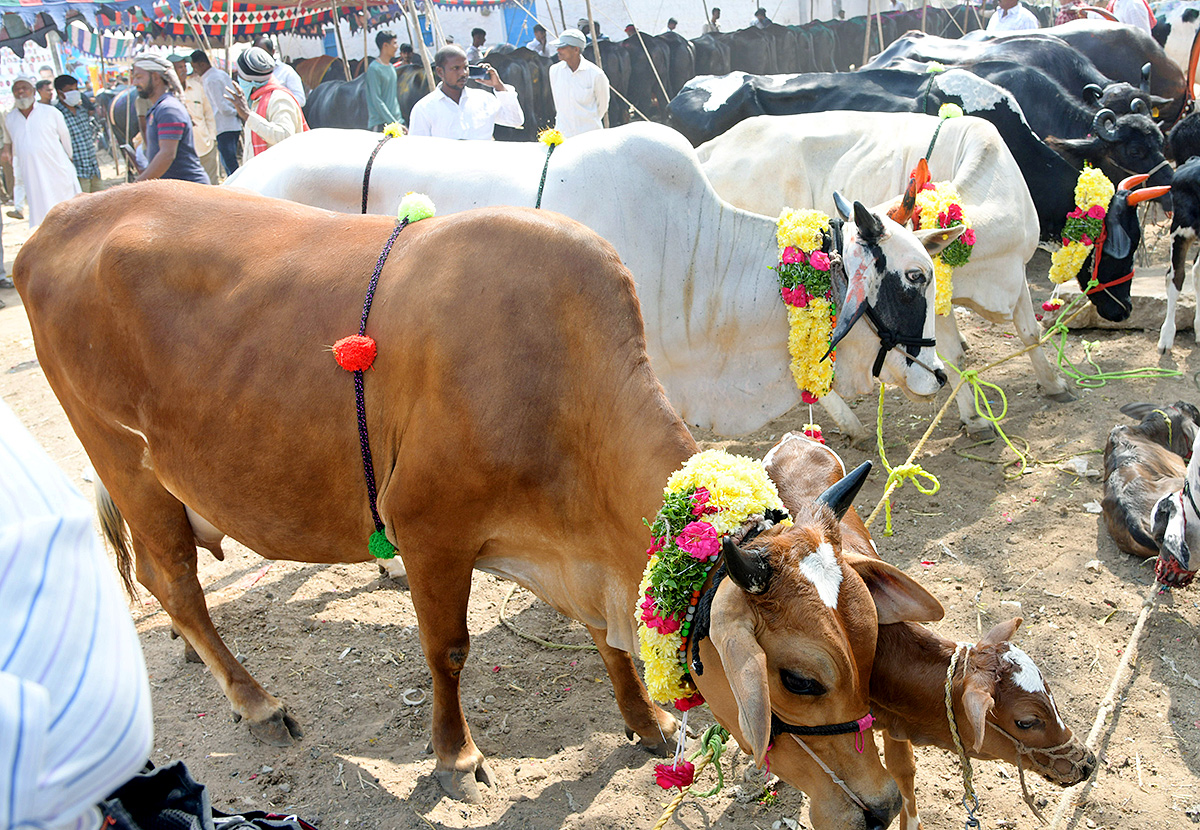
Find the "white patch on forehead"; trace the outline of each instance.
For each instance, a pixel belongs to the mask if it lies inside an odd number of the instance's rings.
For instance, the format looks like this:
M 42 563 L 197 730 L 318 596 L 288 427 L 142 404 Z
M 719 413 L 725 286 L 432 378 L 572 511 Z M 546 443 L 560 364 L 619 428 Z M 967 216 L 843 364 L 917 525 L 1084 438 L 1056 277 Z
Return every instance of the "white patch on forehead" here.
M 1030 693 L 1046 693 L 1046 689 L 1040 672 L 1030 657 L 1021 649 L 1010 644 L 1007 652 L 1003 655 L 1003 659 L 1013 666 L 1012 679 L 1017 686 Z
M 828 607 L 836 609 L 842 580 L 842 569 L 829 543 L 823 541 L 815 551 L 806 556 L 800 563 L 799 570 L 816 588 L 821 599 Z
M 745 83 L 745 73 L 731 73 L 724 76 L 706 78 L 693 86 L 708 91 L 709 96 L 701 108 L 706 112 L 713 112 L 725 104 Z

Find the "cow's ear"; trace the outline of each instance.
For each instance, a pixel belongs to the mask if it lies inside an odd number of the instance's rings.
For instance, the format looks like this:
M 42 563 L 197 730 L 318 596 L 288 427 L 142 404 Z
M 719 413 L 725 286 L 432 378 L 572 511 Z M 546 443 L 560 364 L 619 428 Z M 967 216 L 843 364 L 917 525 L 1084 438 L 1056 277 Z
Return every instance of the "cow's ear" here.
M 743 592 L 731 586 L 729 590 L 718 590 L 711 606 L 710 638 L 718 654 L 738 707 L 738 725 L 757 766 L 762 766 L 770 741 L 771 713 L 765 653 L 755 637 L 753 611 Z
M 1060 139 L 1054 136 L 1050 136 L 1045 139 L 1045 143 L 1052 149 L 1067 160 L 1071 164 L 1078 169 L 1082 168 L 1084 161 L 1093 161 L 1093 156 L 1097 155 L 1098 138 L 1088 137 L 1077 139 Z
M 993 645 L 997 645 L 1004 642 L 1010 641 L 1023 621 L 1023 619 L 1019 617 L 998 623 L 990 629 L 978 643 L 978 646 Z
M 994 677 L 977 671 L 968 675 L 964 683 L 963 705 L 966 716 L 973 729 L 974 739 L 972 750 L 977 753 L 980 751 L 986 732 L 987 716 L 994 707 L 993 693 L 994 689 Z
M 906 621 L 917 622 L 928 622 L 940 620 L 944 617 L 944 609 L 938 600 L 917 582 L 895 567 L 881 560 L 843 551 L 843 558 L 847 565 L 856 571 L 865 583 L 873 598 L 878 614 L 878 624 L 883 625 Z
M 939 254 L 962 234 L 966 229 L 966 225 L 960 225 L 948 228 L 933 228 L 917 231 L 913 233 L 923 245 L 931 258 Z

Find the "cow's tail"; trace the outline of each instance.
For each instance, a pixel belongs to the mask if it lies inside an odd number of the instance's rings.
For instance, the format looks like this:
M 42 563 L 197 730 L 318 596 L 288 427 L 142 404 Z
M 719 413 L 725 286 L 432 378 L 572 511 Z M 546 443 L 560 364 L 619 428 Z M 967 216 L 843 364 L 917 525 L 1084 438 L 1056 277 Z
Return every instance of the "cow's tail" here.
M 133 573 L 133 564 L 134 560 L 129 532 L 123 517 L 100 478 L 96 475 L 94 483 L 97 511 L 101 529 L 105 539 L 115 554 L 118 572 L 124 584 L 127 594 L 131 599 L 136 600 L 139 595 Z

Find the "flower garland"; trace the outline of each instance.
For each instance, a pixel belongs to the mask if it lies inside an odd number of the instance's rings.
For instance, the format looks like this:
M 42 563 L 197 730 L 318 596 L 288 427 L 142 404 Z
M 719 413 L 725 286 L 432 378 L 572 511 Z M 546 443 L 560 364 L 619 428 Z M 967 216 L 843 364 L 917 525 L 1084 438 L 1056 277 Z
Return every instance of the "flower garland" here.
M 1053 253 L 1049 277 L 1054 284 L 1061 284 L 1077 276 L 1103 229 L 1108 207 L 1115 193 L 1115 187 L 1103 173 L 1086 163 L 1078 178 L 1074 195 L 1076 208 L 1067 214 L 1062 240 L 1063 247 Z
M 976 237 L 967 216 L 961 205 L 961 197 L 952 182 L 945 181 L 937 184 L 927 183 L 917 195 L 912 221 L 914 230 L 925 228 L 949 228 L 963 225 L 967 227 L 959 237 L 933 258 L 936 282 L 935 312 L 944 317 L 951 313 L 953 269 L 969 263 Z
M 787 308 L 789 331 L 788 347 L 791 358 L 790 369 L 804 402 L 811 404 L 830 392 L 834 377 L 834 353 L 828 362 L 822 359 L 829 349 L 837 311 L 832 294 L 829 257 L 823 250 L 830 227 L 829 217 L 820 211 L 783 209 L 778 221 L 777 238 L 780 254 L 779 263 L 774 269 L 778 274 L 782 298 Z
M 777 491 L 760 462 L 714 449 L 696 453 L 670 477 L 664 490 L 664 503 L 652 523 L 647 523 L 653 538 L 640 587 L 637 610 L 639 647 L 647 690 L 654 701 L 673 704 L 687 718 L 688 710 L 704 703 L 686 667 L 685 646 L 701 591 L 714 562 L 720 556 L 720 537 L 740 527 L 748 517 L 784 508 Z M 665 788 L 691 784 L 691 764 L 682 760 L 682 738 L 673 764 L 656 766 L 656 780 Z

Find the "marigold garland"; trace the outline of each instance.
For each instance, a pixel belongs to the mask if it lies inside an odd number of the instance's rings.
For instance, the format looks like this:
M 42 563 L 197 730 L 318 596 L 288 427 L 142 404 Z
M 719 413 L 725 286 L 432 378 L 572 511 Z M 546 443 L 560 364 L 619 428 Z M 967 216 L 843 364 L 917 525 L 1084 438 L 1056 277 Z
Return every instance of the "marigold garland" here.
M 824 250 L 830 229 L 830 220 L 826 214 L 815 210 L 793 210 L 785 208 L 778 219 L 777 240 L 780 252 L 779 264 L 775 267 L 788 313 L 790 369 L 805 403 L 813 403 L 831 391 L 834 377 L 834 355 L 827 361 L 822 359 L 829 349 L 837 311 L 832 292 L 829 256 Z
M 1109 179 L 1099 170 L 1086 163 L 1080 174 L 1075 189 L 1075 200 L 1076 208 L 1067 214 L 1062 240 L 1063 247 L 1052 254 L 1052 263 L 1049 273 L 1050 280 L 1056 284 L 1061 284 L 1077 276 L 1103 229 L 1108 207 L 1115 193 L 1115 188 Z
M 646 685 L 651 697 L 658 702 L 673 703 L 684 712 L 703 701 L 692 683 L 681 648 L 691 629 L 693 613 L 702 587 L 720 551 L 720 536 L 740 527 L 748 517 L 784 508 L 776 490 L 759 461 L 718 450 L 707 450 L 693 455 L 682 468 L 671 475 L 664 491 L 664 504 L 649 527 L 653 538 L 640 587 L 637 610 L 639 644 Z
M 936 282 L 935 310 L 938 315 L 948 316 L 952 309 L 952 270 L 969 262 L 976 239 L 968 217 L 962 207 L 960 195 L 952 182 L 944 181 L 936 184 L 927 183 L 917 195 L 912 221 L 914 230 L 925 228 L 948 228 L 963 225 L 967 227 L 962 234 L 939 254 L 933 258 Z

